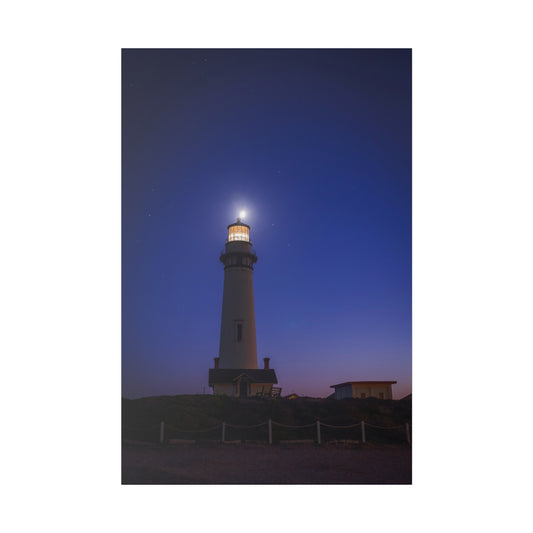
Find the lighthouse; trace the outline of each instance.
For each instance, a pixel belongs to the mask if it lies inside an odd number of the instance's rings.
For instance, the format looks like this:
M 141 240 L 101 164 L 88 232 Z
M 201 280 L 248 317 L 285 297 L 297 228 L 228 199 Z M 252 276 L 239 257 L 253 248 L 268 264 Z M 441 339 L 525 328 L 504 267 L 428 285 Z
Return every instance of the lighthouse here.
M 258 369 L 253 280 L 254 266 L 257 261 L 257 256 L 252 248 L 250 237 L 250 226 L 237 217 L 237 221 L 227 226 L 228 232 L 224 250 L 219 259 L 224 266 L 224 278 L 220 335 L 219 354 L 214 360 L 214 368 L 209 370 L 209 386 L 213 388 L 214 394 L 222 394 L 241 397 L 256 396 L 271 396 L 273 392 L 273 385 L 278 383 L 275 372 L 269 365 L 270 358 L 264 358 L 264 368 Z M 279 393 L 280 389 L 274 388 L 274 393 Z
M 228 368 L 257 369 L 257 354 L 253 281 L 253 270 L 257 257 L 252 249 L 252 244 L 249 237 L 250 227 L 238 218 L 236 222 L 228 226 L 228 235 L 224 252 L 220 257 L 220 261 L 224 264 L 224 281 L 219 355 L 220 359 L 219 368 Z

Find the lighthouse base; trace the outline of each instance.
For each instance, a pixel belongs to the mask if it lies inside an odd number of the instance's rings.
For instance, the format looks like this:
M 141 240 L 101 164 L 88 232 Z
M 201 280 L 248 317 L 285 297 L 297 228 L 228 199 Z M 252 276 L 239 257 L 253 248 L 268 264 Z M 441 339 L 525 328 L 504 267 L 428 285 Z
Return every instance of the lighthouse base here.
M 213 388 L 214 395 L 225 395 L 235 397 L 271 396 L 273 385 L 278 383 L 274 369 L 209 369 L 209 386 Z

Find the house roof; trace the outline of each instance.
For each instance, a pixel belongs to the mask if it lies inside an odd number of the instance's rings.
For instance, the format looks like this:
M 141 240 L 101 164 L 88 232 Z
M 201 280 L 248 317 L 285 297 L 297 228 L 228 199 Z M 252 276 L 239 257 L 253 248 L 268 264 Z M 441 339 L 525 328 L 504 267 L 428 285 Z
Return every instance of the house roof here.
M 209 387 L 216 383 L 233 383 L 241 376 L 245 376 L 253 383 L 270 383 L 277 384 L 278 382 L 274 369 L 209 369 Z
M 330 388 L 334 388 L 339 387 L 346 385 L 378 385 L 395 384 L 398 382 L 396 381 L 351 381 L 333 385 L 331 385 Z

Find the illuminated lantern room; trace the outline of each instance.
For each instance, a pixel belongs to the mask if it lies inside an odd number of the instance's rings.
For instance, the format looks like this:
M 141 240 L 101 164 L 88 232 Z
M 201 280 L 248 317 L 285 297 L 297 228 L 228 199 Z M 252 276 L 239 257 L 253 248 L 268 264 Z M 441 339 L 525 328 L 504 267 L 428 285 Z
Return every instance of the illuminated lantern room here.
M 237 222 L 228 226 L 228 237 L 227 242 L 235 241 L 239 241 L 250 242 L 249 233 L 251 227 L 241 222 L 241 218 L 237 218 Z

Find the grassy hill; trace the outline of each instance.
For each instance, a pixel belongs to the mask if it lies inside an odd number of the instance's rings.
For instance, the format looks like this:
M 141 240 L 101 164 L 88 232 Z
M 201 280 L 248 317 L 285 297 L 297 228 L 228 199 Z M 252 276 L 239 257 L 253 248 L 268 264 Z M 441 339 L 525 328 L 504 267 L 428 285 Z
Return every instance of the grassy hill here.
M 270 418 L 277 423 L 290 426 L 303 426 L 313 424 L 319 419 L 322 423 L 334 426 L 344 426 L 354 424 L 364 420 L 366 425 L 367 441 L 405 441 L 405 422 L 411 422 L 411 400 L 346 399 L 342 400 L 310 398 L 283 399 L 252 398 L 242 399 L 223 396 L 201 395 L 180 395 L 151 397 L 131 400 L 122 399 L 122 422 L 124 439 L 139 440 L 154 442 L 158 440 L 160 422 L 164 420 L 168 436 L 179 438 L 206 439 L 220 439 L 221 422 L 227 422 L 226 439 L 264 440 L 267 429 L 264 425 L 258 428 L 242 428 L 266 422 Z M 294 429 L 273 425 L 274 439 L 315 438 L 316 427 Z M 359 438 L 361 428 L 341 429 L 322 427 L 323 438 Z M 398 426 L 398 430 L 379 429 Z

